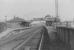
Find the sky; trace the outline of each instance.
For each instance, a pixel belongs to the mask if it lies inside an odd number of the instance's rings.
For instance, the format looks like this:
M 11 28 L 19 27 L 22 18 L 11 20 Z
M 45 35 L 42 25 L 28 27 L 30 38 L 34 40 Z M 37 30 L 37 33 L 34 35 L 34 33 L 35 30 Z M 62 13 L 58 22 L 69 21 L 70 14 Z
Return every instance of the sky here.
M 0 0 L 0 19 L 1 21 L 5 20 L 5 16 L 7 16 L 8 21 L 10 19 L 14 17 L 12 16 L 19 16 L 20 17 L 28 20 L 33 18 L 36 17 L 36 18 L 40 17 L 44 17 L 45 15 L 50 14 L 51 16 L 55 16 L 55 0 Z M 59 12 L 58 10 L 60 18 L 62 21 L 69 20 L 73 20 L 74 16 L 74 0 L 58 0 L 58 8 Z

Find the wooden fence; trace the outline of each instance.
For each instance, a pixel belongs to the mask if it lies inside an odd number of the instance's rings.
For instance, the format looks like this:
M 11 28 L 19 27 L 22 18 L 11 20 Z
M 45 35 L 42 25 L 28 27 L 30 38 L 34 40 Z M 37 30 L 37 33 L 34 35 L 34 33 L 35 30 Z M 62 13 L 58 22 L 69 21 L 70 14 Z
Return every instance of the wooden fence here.
M 73 28 L 63 27 L 56 27 L 57 33 L 59 37 L 59 38 L 63 43 L 64 41 L 64 44 L 70 48 L 70 47 L 74 47 L 73 46 L 72 42 L 74 38 L 73 39 L 74 35 L 74 29 Z

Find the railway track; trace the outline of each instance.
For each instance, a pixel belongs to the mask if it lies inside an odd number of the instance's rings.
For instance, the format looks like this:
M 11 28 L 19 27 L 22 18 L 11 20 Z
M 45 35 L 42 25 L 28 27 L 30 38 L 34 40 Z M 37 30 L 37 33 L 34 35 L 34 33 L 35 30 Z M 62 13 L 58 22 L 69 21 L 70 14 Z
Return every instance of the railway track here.
M 25 30 L 23 28 L 24 31 L 18 34 L 13 35 L 8 37 L 8 38 L 5 39 L 0 41 L 0 50 L 41 50 L 42 48 L 42 44 L 46 42 L 42 42 L 45 41 L 43 39 L 45 38 L 43 38 L 45 33 L 44 28 L 43 26 L 39 26 L 41 27 L 36 27 L 31 29 Z

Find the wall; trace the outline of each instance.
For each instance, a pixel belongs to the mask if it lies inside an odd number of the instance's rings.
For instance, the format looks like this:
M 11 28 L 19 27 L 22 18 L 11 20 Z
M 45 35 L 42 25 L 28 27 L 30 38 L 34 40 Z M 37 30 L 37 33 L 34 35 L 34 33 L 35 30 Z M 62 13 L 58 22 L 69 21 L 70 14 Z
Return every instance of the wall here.
M 70 48 L 74 50 L 74 28 L 62 27 L 58 27 L 56 28 L 57 32 L 58 35 L 60 40 L 64 42 L 68 47 L 72 47 Z

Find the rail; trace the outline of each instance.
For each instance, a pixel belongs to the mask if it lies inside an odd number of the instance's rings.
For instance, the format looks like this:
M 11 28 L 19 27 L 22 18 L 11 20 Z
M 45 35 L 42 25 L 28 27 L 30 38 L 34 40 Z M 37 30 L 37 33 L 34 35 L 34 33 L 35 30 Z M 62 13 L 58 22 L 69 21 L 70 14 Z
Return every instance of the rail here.
M 32 47 L 27 50 L 49 50 L 49 46 L 48 45 L 49 45 L 49 35 L 48 35 L 48 31 L 47 30 L 46 27 L 43 26 L 40 26 L 40 27 L 38 26 L 38 27 L 34 28 L 32 30 L 31 29 L 30 30 L 28 29 L 28 30 L 26 30 L 26 32 L 25 32 L 25 29 L 17 29 L 17 30 L 14 30 L 9 33 L 12 33 L 13 31 L 24 30 L 20 34 L 18 33 L 18 34 L 13 35 L 1 40 L 0 40 L 0 50 L 2 49 L 2 50 L 19 50 L 20 49 L 20 50 L 23 49 L 23 50 L 26 49 L 26 46 Z M 32 44 L 33 43 L 33 45 L 30 46 L 30 44 Z M 34 40 L 33 42 L 32 40 Z M 41 35 L 39 36 L 39 35 Z M 37 39 L 35 40 L 35 39 Z M 38 40 L 36 41 L 36 40 Z M 37 41 L 39 41 L 37 42 Z M 29 43 L 28 43 L 29 42 Z M 29 44 L 29 45 L 28 44 Z M 33 47 L 34 46 L 34 47 Z
M 43 26 L 40 32 L 41 36 L 41 37 L 36 50 L 49 50 L 49 45 L 48 47 L 49 43 L 49 37 L 47 29 Z M 23 43 L 24 44 L 30 39 L 35 35 L 33 33 L 33 36 L 31 36 L 28 40 L 24 41 L 24 42 L 14 49 L 15 50 L 19 50 L 17 49 L 21 47 L 22 45 L 23 47 Z M 38 31 L 37 30 L 37 32 L 38 32 Z

